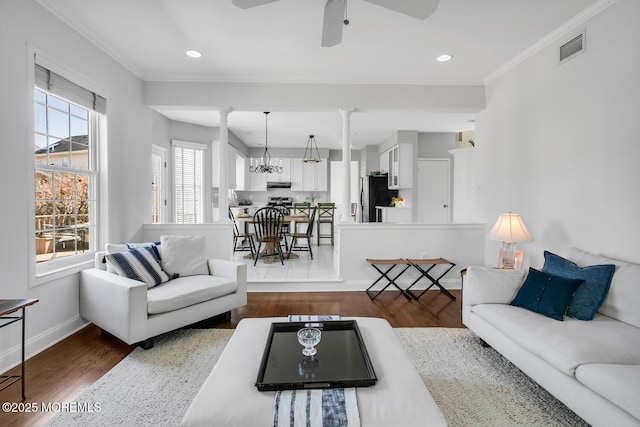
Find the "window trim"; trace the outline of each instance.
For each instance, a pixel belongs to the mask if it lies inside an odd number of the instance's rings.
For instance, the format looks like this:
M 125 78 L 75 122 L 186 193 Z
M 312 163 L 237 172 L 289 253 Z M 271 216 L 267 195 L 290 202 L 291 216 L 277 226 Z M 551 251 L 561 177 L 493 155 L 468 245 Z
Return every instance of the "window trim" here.
M 107 104 L 107 114 L 98 114 L 95 125 L 91 128 L 92 136 L 97 143 L 93 146 L 96 172 L 94 179 L 95 206 L 94 211 L 95 218 L 94 247 L 89 249 L 84 253 L 60 259 L 54 262 L 36 263 L 35 258 L 36 248 L 35 237 L 35 210 L 33 209 L 35 192 L 34 177 L 36 166 L 34 159 L 33 144 L 24 144 L 25 156 L 28 161 L 25 169 L 28 195 L 28 221 L 27 226 L 28 240 L 26 257 L 29 266 L 28 287 L 31 288 L 78 273 L 80 270 L 94 266 L 96 248 L 100 248 L 104 244 L 108 231 L 108 211 L 106 206 L 107 160 L 102 154 L 102 145 L 106 143 L 107 129 L 106 120 L 110 106 Z M 48 58 L 32 45 L 28 45 L 28 74 L 26 79 L 28 98 L 26 114 L 29 119 L 26 128 L 25 141 L 33 141 L 35 133 L 35 77 L 36 63 L 52 71 L 70 81 L 107 99 L 110 92 L 94 82 Z

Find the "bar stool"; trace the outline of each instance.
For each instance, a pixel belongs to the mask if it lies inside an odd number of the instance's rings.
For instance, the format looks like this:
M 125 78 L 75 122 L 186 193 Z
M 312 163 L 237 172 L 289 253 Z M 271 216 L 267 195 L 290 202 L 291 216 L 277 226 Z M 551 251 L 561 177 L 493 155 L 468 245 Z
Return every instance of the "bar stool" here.
M 311 204 L 308 202 L 293 202 L 293 215 L 305 215 L 309 216 L 311 209 Z M 303 232 L 298 230 L 299 221 L 294 222 L 293 233 L 295 234 Z M 304 221 L 300 223 L 305 223 Z M 308 223 L 307 226 L 308 228 Z
M 331 239 L 331 245 L 334 246 L 334 223 L 335 203 L 322 203 L 317 203 L 318 208 L 317 219 L 317 244 L 320 245 L 320 239 Z M 321 234 L 321 224 L 330 224 L 330 233 L 326 234 Z

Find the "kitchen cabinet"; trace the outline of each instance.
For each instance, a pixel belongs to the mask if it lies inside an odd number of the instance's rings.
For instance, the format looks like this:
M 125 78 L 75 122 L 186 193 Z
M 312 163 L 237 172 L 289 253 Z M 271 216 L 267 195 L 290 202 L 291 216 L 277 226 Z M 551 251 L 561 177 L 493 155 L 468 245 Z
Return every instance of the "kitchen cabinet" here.
M 303 173 L 302 177 L 303 191 L 327 191 L 328 185 L 328 165 L 327 159 L 321 159 L 321 161 L 316 163 L 303 163 L 302 169 Z
M 380 165 L 381 163 L 381 170 L 386 170 L 388 173 L 388 189 L 407 189 L 412 188 L 413 174 L 413 146 L 410 144 L 398 144 L 381 154 Z
M 274 182 L 291 182 L 292 178 L 291 169 L 292 158 L 287 158 L 280 157 L 271 159 L 271 164 L 275 166 L 279 166 L 283 168 L 282 173 L 276 173 L 268 174 L 267 181 Z
M 246 159 L 244 156 L 231 147 L 229 147 L 227 167 L 227 178 L 228 180 L 227 185 L 229 189 L 233 189 L 237 191 L 241 191 L 246 189 L 247 176 Z
M 317 163 L 306 163 L 300 158 L 291 159 L 291 191 L 311 191 L 326 192 L 328 187 L 328 164 L 327 159 L 321 159 L 321 161 Z
M 304 191 L 303 186 L 303 167 L 304 163 L 302 158 L 291 158 L 291 191 Z
M 267 173 L 259 173 L 249 172 L 249 162 L 246 163 L 247 177 L 247 185 L 245 189 L 248 191 L 267 191 Z

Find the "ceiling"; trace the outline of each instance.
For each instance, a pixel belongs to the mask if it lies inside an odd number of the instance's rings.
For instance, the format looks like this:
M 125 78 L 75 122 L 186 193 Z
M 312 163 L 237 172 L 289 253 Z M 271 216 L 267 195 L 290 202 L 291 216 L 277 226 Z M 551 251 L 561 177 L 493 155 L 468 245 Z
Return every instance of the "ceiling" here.
M 342 43 L 329 49 L 320 47 L 324 0 L 282 0 L 249 9 L 239 9 L 227 0 L 37 0 L 42 4 L 140 78 L 151 81 L 190 81 L 369 84 L 483 84 L 486 77 L 597 1 L 587 0 L 442 0 L 434 14 L 424 20 L 415 19 L 361 0 L 348 0 L 349 25 L 344 28 Z M 421 132 L 456 132 L 473 128 L 473 113 L 431 112 L 362 112 L 351 115 L 352 142 L 355 147 L 383 141 L 397 130 L 415 130 Z M 301 147 L 310 133 L 315 134 L 320 148 L 341 148 L 342 116 L 336 111 L 282 111 L 269 115 L 269 145 L 273 147 Z M 260 112 L 233 111 L 229 116 L 229 129 L 251 147 L 264 145 L 264 115 Z M 217 111 L 158 109 L 161 114 L 171 119 L 208 126 L 219 126 L 219 117 Z M 443 53 L 454 55 L 451 61 L 439 64 L 434 58 Z M 203 56 L 197 59 L 186 57 L 185 52 L 191 49 L 199 50 Z

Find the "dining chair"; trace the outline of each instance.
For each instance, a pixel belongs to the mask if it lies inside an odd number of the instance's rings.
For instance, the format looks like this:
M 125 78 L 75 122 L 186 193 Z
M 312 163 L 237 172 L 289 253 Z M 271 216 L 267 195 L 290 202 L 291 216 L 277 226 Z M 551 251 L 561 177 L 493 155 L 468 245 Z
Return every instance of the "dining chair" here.
M 256 239 L 258 246 L 254 262 L 255 266 L 259 257 L 263 256 L 273 256 L 277 253 L 279 255 L 282 265 L 284 265 L 284 258 L 282 248 L 280 243 L 283 239 L 282 226 L 284 223 L 284 215 L 281 210 L 274 207 L 265 207 L 256 211 L 253 218 Z M 260 252 L 264 243 L 265 249 L 264 253 Z
M 229 218 L 232 222 L 234 227 L 233 244 L 233 254 L 237 251 L 245 251 L 250 250 L 252 258 L 255 258 L 255 244 L 253 234 L 245 232 L 241 233 L 239 230 L 236 220 L 231 208 L 228 208 L 228 214 Z M 243 243 L 246 240 L 250 246 L 244 246 Z M 240 245 L 238 245 L 238 241 L 240 241 Z
M 304 233 L 297 233 L 295 232 L 289 235 L 292 238 L 291 243 L 289 246 L 288 254 L 290 255 L 292 250 L 299 251 L 309 251 L 311 260 L 313 258 L 313 254 L 311 244 L 313 237 L 313 231 L 317 209 L 317 207 L 308 207 L 309 218 L 307 228 Z M 298 239 L 306 239 L 308 245 L 304 246 L 298 245 Z
M 282 233 L 285 245 L 285 252 L 288 252 L 288 245 L 286 237 L 290 232 L 290 227 L 289 223 L 283 222 L 282 229 Z M 285 216 L 289 216 L 291 213 L 290 209 L 287 206 L 283 205 L 274 205 L 272 207 L 280 211 Z
M 320 202 L 316 205 L 318 206 L 317 225 L 317 244 L 320 245 L 320 239 L 331 239 L 331 245 L 334 246 L 334 223 L 335 203 L 331 202 Z M 321 233 L 321 224 L 330 224 L 330 232 L 325 234 Z

